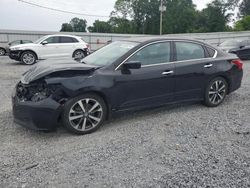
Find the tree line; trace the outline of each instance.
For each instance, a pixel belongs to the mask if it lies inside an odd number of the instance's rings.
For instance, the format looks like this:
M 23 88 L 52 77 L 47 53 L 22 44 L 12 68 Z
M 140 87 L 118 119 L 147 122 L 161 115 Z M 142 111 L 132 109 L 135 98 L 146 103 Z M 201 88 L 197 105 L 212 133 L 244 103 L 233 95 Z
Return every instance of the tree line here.
M 192 0 L 163 0 L 163 5 L 166 6 L 166 11 L 163 12 L 163 34 L 182 33 L 207 32 L 214 32 L 250 30 L 250 0 L 214 0 L 201 10 L 197 10 L 196 6 Z M 111 13 L 108 21 L 104 21 L 96 20 L 92 26 L 87 27 L 87 21 L 84 19 L 74 18 L 68 23 L 63 23 L 60 31 L 69 32 L 85 32 L 88 30 L 89 32 L 108 33 L 146 34 L 159 34 L 160 20 L 160 12 L 159 10 L 160 0 L 117 0 L 115 4 L 114 9 Z M 233 26 L 229 26 L 229 23 L 235 22 L 235 18 L 237 20 Z M 235 10 L 238 10 L 237 14 Z

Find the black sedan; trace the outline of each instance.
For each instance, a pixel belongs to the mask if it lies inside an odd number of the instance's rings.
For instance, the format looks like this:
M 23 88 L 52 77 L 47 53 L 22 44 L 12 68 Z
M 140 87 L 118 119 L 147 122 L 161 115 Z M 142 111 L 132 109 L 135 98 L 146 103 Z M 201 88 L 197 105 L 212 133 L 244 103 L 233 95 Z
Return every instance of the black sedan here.
M 198 41 L 186 39 L 164 38 L 148 38 L 140 37 L 114 42 L 104 47 L 83 59 L 81 63 L 74 63 L 67 60 L 51 63 L 40 62 L 24 74 L 21 80 L 17 85 L 12 99 L 14 119 L 17 123 L 30 128 L 38 130 L 53 130 L 61 123 L 70 131 L 77 134 L 84 134 L 93 132 L 101 126 L 104 121 L 116 112 L 146 108 L 159 106 L 171 103 L 176 103 L 192 101 L 203 101 L 206 106 L 215 107 L 221 104 L 227 95 L 236 90 L 240 87 L 243 74 L 242 63 L 235 55 L 231 54 L 225 53 L 205 43 Z
M 247 60 L 250 59 L 250 40 L 242 39 L 244 40 L 236 39 L 229 39 L 231 40 L 226 40 L 217 46 L 220 48 L 220 49 L 226 52 L 236 54 L 239 58 L 243 60 Z

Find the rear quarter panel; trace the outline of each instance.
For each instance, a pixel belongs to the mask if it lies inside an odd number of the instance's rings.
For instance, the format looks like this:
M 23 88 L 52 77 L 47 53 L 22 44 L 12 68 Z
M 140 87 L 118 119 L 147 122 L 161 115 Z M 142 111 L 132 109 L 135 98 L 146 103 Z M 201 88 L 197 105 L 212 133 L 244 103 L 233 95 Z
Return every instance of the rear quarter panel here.
M 237 57 L 233 56 L 226 58 L 220 58 L 216 59 L 213 63 L 216 71 L 210 73 L 208 72 L 207 76 L 208 76 L 206 85 L 213 79 L 217 77 L 222 77 L 227 81 L 229 88 L 229 93 L 239 88 L 241 84 L 243 73 L 243 71 L 238 69 L 237 66 L 232 64 L 231 61 L 235 59 L 237 59 Z

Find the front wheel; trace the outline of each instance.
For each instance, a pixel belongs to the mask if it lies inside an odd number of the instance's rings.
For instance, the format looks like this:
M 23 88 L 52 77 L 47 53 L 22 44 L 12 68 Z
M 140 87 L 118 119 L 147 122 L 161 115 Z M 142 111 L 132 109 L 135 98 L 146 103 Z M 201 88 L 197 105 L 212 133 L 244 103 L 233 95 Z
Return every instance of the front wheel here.
M 97 95 L 93 94 L 86 94 L 72 99 L 68 101 L 65 105 L 62 118 L 63 124 L 66 128 L 68 130 L 73 133 L 81 135 L 90 133 L 96 131 L 102 124 L 106 117 L 107 113 L 107 108 L 105 103 L 103 99 Z
M 218 77 L 210 81 L 206 89 L 205 94 L 205 105 L 211 107 L 215 107 L 221 104 L 224 100 L 228 92 L 228 85 L 227 81 L 223 78 L 222 77 Z
M 35 63 L 37 59 L 35 54 L 33 52 L 27 51 L 25 52 L 23 52 L 21 56 L 21 62 L 25 64 L 26 65 L 31 65 Z

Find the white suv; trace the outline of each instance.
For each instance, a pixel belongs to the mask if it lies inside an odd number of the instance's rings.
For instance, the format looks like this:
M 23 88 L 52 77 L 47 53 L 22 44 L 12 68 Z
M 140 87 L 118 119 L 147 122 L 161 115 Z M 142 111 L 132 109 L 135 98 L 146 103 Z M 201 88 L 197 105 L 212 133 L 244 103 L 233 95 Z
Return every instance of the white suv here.
M 82 58 L 88 55 L 90 50 L 89 51 L 89 47 L 88 43 L 84 42 L 81 37 L 74 36 L 70 35 L 48 35 L 39 39 L 35 42 L 30 44 L 23 44 L 10 47 L 9 57 L 16 60 L 28 65 L 34 64 L 37 60 L 44 59 L 48 59 L 54 57 L 65 57 Z

